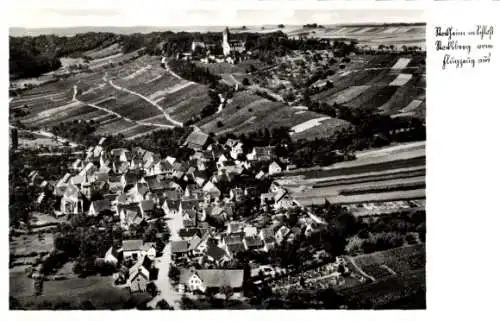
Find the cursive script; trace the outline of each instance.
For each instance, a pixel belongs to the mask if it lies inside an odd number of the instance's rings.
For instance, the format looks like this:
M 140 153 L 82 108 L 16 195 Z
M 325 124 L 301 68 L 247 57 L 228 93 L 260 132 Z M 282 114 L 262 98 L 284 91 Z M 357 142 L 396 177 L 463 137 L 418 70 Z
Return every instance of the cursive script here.
M 435 41 L 434 43 L 436 52 L 442 53 L 441 60 L 442 61 L 441 68 L 445 70 L 451 67 L 458 69 L 468 67 L 474 68 L 479 65 L 491 63 L 493 48 L 492 38 L 494 34 L 494 26 L 488 25 L 476 25 L 470 28 L 461 30 L 453 26 L 435 26 Z

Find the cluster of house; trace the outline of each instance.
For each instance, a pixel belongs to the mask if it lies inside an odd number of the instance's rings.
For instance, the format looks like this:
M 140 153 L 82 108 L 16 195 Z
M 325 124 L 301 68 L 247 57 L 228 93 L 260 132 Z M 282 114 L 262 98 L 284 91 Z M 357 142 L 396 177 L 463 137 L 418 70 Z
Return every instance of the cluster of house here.
M 134 239 L 130 240 L 123 240 L 121 248 L 114 246 L 110 247 L 103 257 L 96 260 L 96 265 L 100 261 L 114 267 L 119 267 L 118 272 L 113 275 L 115 283 L 129 287 L 132 292 L 145 292 L 148 283 L 155 279 L 157 272 L 154 263 L 157 253 L 156 244 L 153 242 L 145 242 L 139 239 Z
M 188 269 L 181 267 L 181 277 L 179 283 L 180 291 L 197 291 L 205 292 L 207 288 L 230 286 L 228 281 L 239 277 L 239 270 L 224 268 L 241 254 L 249 251 L 266 253 L 286 242 L 291 242 L 304 233 L 311 233 L 315 223 L 310 220 L 301 219 L 302 221 L 296 227 L 290 228 L 282 223 L 276 222 L 263 228 L 258 228 L 249 223 L 244 223 L 233 221 L 228 222 L 225 231 L 217 232 L 213 229 L 202 227 L 183 228 L 179 232 L 180 240 L 171 242 L 171 248 L 172 262 L 179 266 L 192 266 Z M 218 284 L 206 281 L 207 274 L 214 273 L 221 275 L 217 279 Z M 193 264 L 204 268 L 197 270 L 192 269 Z
M 193 55 L 198 48 L 203 49 L 201 50 L 207 54 L 199 60 L 203 63 L 221 63 L 226 62 L 234 64 L 240 60 L 245 58 L 245 54 L 252 54 L 246 50 L 246 45 L 245 41 L 230 39 L 230 33 L 228 28 L 226 27 L 222 33 L 222 40 L 221 44 L 223 55 L 216 55 L 212 54 L 217 44 L 194 40 L 191 46 L 191 52 L 185 52 L 177 56 L 177 59 L 187 60 L 188 61 L 193 59 Z
M 292 232 L 284 226 L 264 228 L 259 230 L 255 227 L 232 221 L 235 203 L 247 196 L 259 196 L 251 186 L 241 186 L 230 189 L 228 195 L 223 195 L 218 185 L 223 182 L 231 182 L 244 172 L 251 173 L 258 179 L 281 172 L 283 168 L 278 163 L 274 147 L 256 147 L 245 155 L 241 141 L 229 139 L 223 144 L 209 143 L 208 136 L 200 131 L 193 131 L 185 141 L 185 145 L 195 151 L 188 161 L 179 161 L 172 157 L 162 158 L 156 154 L 138 147 L 130 149 L 118 148 L 109 150 L 104 147 L 105 139 L 87 149 L 85 157 L 76 160 L 71 164 L 70 169 L 61 179 L 52 183 L 52 193 L 61 200 L 55 215 L 85 214 L 92 216 L 107 214 L 119 218 L 121 228 L 126 231 L 131 227 L 160 217 L 179 218 L 182 223 L 179 233 L 181 240 L 171 242 L 171 253 L 174 259 L 193 258 L 212 267 L 222 267 L 224 263 L 230 261 L 240 252 L 251 250 L 268 251 L 287 238 Z M 102 259 L 105 263 L 121 266 L 120 272 L 116 274 L 117 282 L 128 285 L 132 291 L 144 291 L 147 283 L 151 281 L 156 249 L 153 243 L 144 243 L 140 240 L 124 240 L 121 249 L 111 248 Z M 260 194 L 262 208 L 285 209 L 295 205 L 287 191 L 277 183 L 272 183 L 268 193 Z M 228 231 L 216 234 L 206 222 L 208 217 L 225 222 Z M 250 170 L 255 162 L 269 164 L 267 172 Z M 211 272 L 197 272 L 193 275 L 205 281 Z M 38 184 L 36 171 L 31 176 L 31 180 Z M 125 265 L 120 262 L 132 262 L 133 266 L 129 270 Z M 39 184 L 48 185 L 45 180 Z
M 180 214 L 190 216 L 192 220 L 195 211 L 203 216 L 209 212 L 213 215 L 222 214 L 221 208 L 238 200 L 245 194 L 252 193 L 251 189 L 240 187 L 231 190 L 228 198 L 221 202 L 221 192 L 217 185 L 223 182 L 231 182 L 244 171 L 251 169 L 253 161 L 270 161 L 267 173 L 262 170 L 254 176 L 258 179 L 281 172 L 282 168 L 275 160 L 273 147 L 256 147 L 242 159 L 243 147 L 241 142 L 230 139 L 224 144 L 206 144 L 209 136 L 199 131 L 192 131 L 184 145 L 197 151 L 186 161 L 178 161 L 172 157 L 161 158 L 156 154 L 138 147 L 130 150 L 121 148 L 107 150 L 102 146 L 104 139 L 98 145 L 88 148 L 85 159 L 76 159 L 69 170 L 59 181 L 55 182 L 53 192 L 61 201 L 56 214 L 61 215 L 86 213 L 90 215 L 98 215 L 109 211 L 120 217 L 123 229 L 127 229 L 130 224 L 137 224 L 153 215 L 155 211 L 162 211 L 167 216 Z M 100 199 L 96 199 L 95 195 L 100 195 Z

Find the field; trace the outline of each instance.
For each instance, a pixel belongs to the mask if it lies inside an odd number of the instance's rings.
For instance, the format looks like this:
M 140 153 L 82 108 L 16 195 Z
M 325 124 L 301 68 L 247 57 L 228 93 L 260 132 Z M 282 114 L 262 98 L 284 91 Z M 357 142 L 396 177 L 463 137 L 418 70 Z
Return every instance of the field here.
M 293 139 L 310 139 L 330 136 L 340 129 L 349 126 L 348 122 L 304 109 L 296 109 L 283 102 L 283 91 L 292 90 L 292 80 L 302 83 L 315 72 L 330 68 L 335 73 L 315 82 L 312 86 L 318 88 L 311 96 L 311 100 L 331 104 L 342 104 L 348 107 L 367 109 L 396 117 L 411 116 L 425 118 L 425 55 L 421 53 L 392 53 L 372 55 L 361 54 L 350 56 L 348 60 L 329 64 L 331 52 L 324 50 L 319 53 L 323 58 L 318 62 L 314 62 L 311 54 L 298 51 L 279 59 L 277 65 L 267 65 L 259 60 L 251 59 L 235 65 L 225 63 L 211 64 L 197 64 L 221 76 L 224 81 L 232 85 L 242 82 L 244 78 L 250 78 L 251 87 L 236 93 L 221 112 L 194 123 L 206 133 L 225 134 L 231 132 L 237 134 L 246 133 L 262 129 L 284 126 L 293 128 Z M 160 66 L 161 57 L 144 55 L 141 50 L 123 54 L 121 45 L 117 43 L 85 52 L 83 62 L 89 66 L 89 71 L 68 75 L 58 80 L 24 92 L 10 101 L 10 110 L 21 108 L 29 113 L 19 119 L 28 128 L 49 128 L 62 122 L 80 120 L 93 121 L 97 134 L 122 133 L 128 140 L 164 128 L 182 125 L 198 116 L 209 102 L 208 87 L 183 79 Z M 300 26 L 285 26 L 282 30 L 291 37 L 306 34 L 310 36 L 335 39 L 352 37 L 359 40 L 360 47 L 382 44 L 388 47 L 392 44 L 407 45 L 424 39 L 425 26 L 326 26 L 322 28 L 304 28 Z M 275 26 L 266 26 L 262 29 L 249 26 L 247 31 L 267 32 L 280 29 Z M 275 96 L 278 101 L 272 101 L 259 96 L 257 91 L 265 91 Z M 248 74 L 252 65 L 257 71 Z M 329 80 L 334 86 L 323 86 Z
M 332 203 L 341 204 L 349 204 L 369 202 L 386 202 L 390 201 L 424 199 L 425 195 L 425 144 L 421 142 L 399 145 L 381 149 L 360 152 L 356 160 L 335 164 L 328 167 L 293 170 L 281 173 L 277 178 L 277 182 L 288 188 L 292 196 L 301 204 L 305 206 L 324 203 L 325 199 Z
M 353 258 L 354 263 L 357 267 L 370 276 L 376 279 L 382 279 L 389 276 L 403 274 L 408 272 L 425 268 L 425 244 L 415 244 L 417 245 L 405 246 L 385 251 L 384 251 L 361 255 Z
M 425 254 L 425 244 L 416 244 L 418 245 L 405 246 L 385 251 L 378 252 L 358 256 L 351 258 L 354 268 L 360 270 L 365 274 L 372 278 L 375 282 L 341 290 L 341 294 L 347 298 L 351 298 L 359 302 L 371 302 L 374 308 L 381 308 L 392 302 L 407 299 L 411 301 L 415 304 L 425 305 L 425 290 L 426 278 L 425 267 L 426 263 Z
M 425 302 L 426 276 L 425 269 L 421 269 L 401 275 L 392 276 L 385 278 L 380 281 L 350 288 L 340 291 L 341 295 L 350 300 L 357 302 L 369 302 L 371 307 L 378 309 L 383 308 L 392 303 L 405 299 L 413 301 L 411 305 L 412 308 L 425 309 Z
M 119 289 L 112 286 L 112 277 L 104 277 L 98 276 L 83 278 L 74 278 L 66 280 L 54 281 L 44 281 L 43 286 L 43 293 L 39 296 L 33 296 L 33 280 L 19 273 L 11 273 L 10 278 L 10 295 L 18 299 L 21 305 L 27 309 L 38 309 L 49 302 L 52 306 L 64 302 L 71 302 L 72 306 L 78 306 L 85 301 L 89 301 L 98 309 L 111 309 L 109 310 L 124 308 L 124 304 L 131 299 L 135 302 L 142 302 L 149 299 L 149 295 L 145 294 L 137 295 L 131 295 L 129 291 L 125 289 Z
M 328 80 L 333 84 L 332 88 L 320 87 L 319 92 L 310 97 L 315 101 L 326 103 L 330 105 L 341 104 L 351 108 L 361 108 L 380 112 L 384 114 L 397 114 L 411 102 L 416 99 L 425 100 L 425 68 L 419 65 L 424 58 L 416 54 L 401 58 L 395 55 L 387 54 L 373 56 L 360 56 L 352 57 L 350 62 L 346 64 L 344 70 L 338 70 L 333 76 L 329 76 L 326 80 L 318 81 L 318 83 Z M 419 104 L 412 110 L 417 117 L 425 116 L 425 104 Z

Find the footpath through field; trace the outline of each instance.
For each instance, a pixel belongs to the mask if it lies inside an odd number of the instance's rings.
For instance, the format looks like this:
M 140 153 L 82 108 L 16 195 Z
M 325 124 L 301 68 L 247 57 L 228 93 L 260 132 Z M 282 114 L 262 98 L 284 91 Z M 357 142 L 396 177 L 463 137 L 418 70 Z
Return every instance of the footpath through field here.
M 162 112 L 162 113 L 167 120 L 172 123 L 179 127 L 183 127 L 183 123 L 175 120 L 163 110 L 163 108 L 155 102 L 141 94 L 126 88 L 117 85 L 112 82 L 112 80 L 108 80 L 106 76 L 107 75 L 103 75 L 103 80 L 108 82 L 112 87 L 116 89 L 136 96 L 144 100 Z
M 122 115 L 109 109 L 100 106 L 87 102 L 82 101 L 76 98 L 78 88 L 77 85 L 72 86 L 74 90 L 73 97 L 73 101 L 76 102 L 86 105 L 90 107 L 98 109 L 112 115 L 136 125 L 140 125 L 157 127 L 168 128 L 173 128 L 173 126 L 169 125 L 146 122 L 137 120 L 133 120 Z

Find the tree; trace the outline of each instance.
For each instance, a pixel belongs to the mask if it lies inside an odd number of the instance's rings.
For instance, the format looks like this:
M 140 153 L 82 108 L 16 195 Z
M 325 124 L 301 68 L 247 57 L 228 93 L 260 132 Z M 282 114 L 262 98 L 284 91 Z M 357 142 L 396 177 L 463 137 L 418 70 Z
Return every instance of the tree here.
M 153 282 L 149 282 L 146 287 L 146 291 L 152 296 L 154 297 L 156 296 L 158 291 L 157 292 L 157 287 L 155 283 Z
M 180 270 L 174 265 L 171 264 L 169 271 L 168 276 L 174 283 L 178 283 L 179 281 L 180 274 Z
M 229 301 L 229 300 L 234 293 L 233 289 L 229 286 L 225 286 L 221 288 L 220 292 L 225 295 L 226 302 Z
M 278 27 L 279 28 L 281 29 L 285 27 L 284 26 L 283 24 L 279 24 Z
M 156 309 L 167 310 L 173 310 L 173 309 L 168 303 L 166 300 L 163 299 L 159 301 L 156 306 Z
M 249 78 L 245 78 L 242 80 L 242 84 L 245 86 L 248 86 L 250 83 L 248 79 Z
M 83 310 L 96 310 L 95 306 L 93 305 L 91 301 L 87 300 L 86 300 L 82 302 L 80 308 Z

